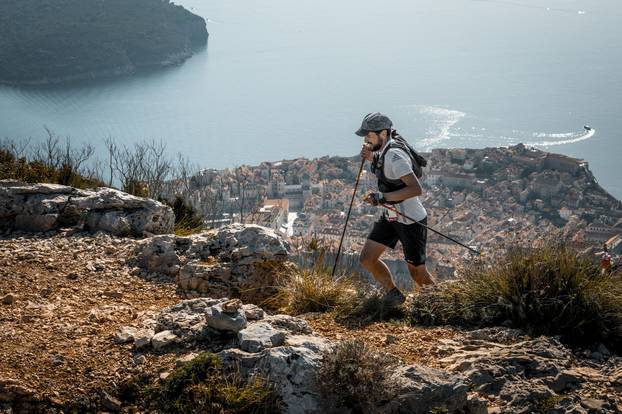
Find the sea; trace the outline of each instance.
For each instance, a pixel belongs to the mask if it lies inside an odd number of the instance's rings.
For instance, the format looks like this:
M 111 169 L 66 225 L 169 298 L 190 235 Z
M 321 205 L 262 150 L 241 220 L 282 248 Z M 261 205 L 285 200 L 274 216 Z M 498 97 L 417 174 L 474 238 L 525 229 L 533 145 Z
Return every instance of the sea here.
M 421 150 L 443 147 L 478 148 L 524 144 L 586 160 L 602 187 L 622 200 L 622 2 L 618 0 L 339 0 L 176 0 L 178 4 L 207 19 L 208 45 L 180 66 L 154 70 L 127 77 L 59 85 L 28 87 L 0 86 L 0 138 L 37 142 L 46 136 L 46 128 L 75 142 L 91 142 L 102 156 L 106 137 L 127 145 L 146 140 L 163 140 L 172 154 L 179 152 L 203 168 L 222 168 L 285 159 L 330 155 L 351 156 L 359 151 L 362 141 L 354 133 L 366 113 L 380 111 L 390 116 L 397 130 Z

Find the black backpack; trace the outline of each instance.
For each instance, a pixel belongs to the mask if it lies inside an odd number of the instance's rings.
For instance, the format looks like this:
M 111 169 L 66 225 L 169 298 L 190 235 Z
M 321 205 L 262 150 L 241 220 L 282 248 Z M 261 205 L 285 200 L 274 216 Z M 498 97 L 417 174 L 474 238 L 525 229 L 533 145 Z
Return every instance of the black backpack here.
M 376 169 L 382 169 L 384 162 L 384 157 L 390 148 L 398 148 L 403 150 L 411 159 L 413 171 L 418 179 L 423 176 L 423 168 L 427 166 L 427 161 L 423 156 L 419 155 L 411 145 L 400 135 L 393 131 L 391 143 L 380 153 L 375 153 L 371 169 L 372 173 L 376 173 Z

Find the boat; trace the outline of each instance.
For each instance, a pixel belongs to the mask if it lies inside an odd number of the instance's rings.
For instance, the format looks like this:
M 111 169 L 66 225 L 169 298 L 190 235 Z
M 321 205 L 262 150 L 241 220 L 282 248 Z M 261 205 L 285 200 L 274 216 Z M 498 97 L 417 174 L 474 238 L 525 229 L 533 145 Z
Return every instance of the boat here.
M 593 129 L 588 125 L 584 125 L 584 129 L 587 131 L 591 131 Z

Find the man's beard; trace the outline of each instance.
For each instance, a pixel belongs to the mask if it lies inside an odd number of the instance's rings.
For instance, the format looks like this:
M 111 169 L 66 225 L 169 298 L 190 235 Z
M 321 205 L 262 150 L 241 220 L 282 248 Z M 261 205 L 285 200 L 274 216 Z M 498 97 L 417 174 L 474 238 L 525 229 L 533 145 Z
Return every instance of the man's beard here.
M 372 151 L 377 151 L 381 149 L 383 144 L 384 143 L 380 142 L 372 146 Z

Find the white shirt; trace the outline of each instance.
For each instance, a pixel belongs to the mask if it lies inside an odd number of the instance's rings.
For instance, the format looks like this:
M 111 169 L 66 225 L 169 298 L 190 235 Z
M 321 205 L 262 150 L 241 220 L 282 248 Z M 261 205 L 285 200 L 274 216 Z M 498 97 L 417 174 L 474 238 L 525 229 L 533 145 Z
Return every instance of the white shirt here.
M 401 149 L 393 147 L 388 150 L 384 158 L 384 174 L 388 179 L 397 180 L 406 175 L 413 173 L 412 166 L 412 162 L 410 156 Z M 428 215 L 418 196 L 414 196 L 392 206 L 400 212 L 418 221 L 422 220 Z M 412 224 L 413 221 L 406 219 L 402 216 L 398 215 L 398 221 L 405 224 Z M 384 209 L 385 218 L 389 211 Z M 389 144 L 392 140 L 388 140 L 385 146 Z M 384 146 L 380 153 L 386 148 Z

